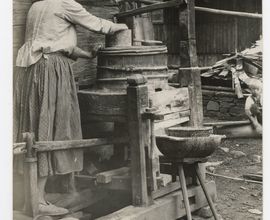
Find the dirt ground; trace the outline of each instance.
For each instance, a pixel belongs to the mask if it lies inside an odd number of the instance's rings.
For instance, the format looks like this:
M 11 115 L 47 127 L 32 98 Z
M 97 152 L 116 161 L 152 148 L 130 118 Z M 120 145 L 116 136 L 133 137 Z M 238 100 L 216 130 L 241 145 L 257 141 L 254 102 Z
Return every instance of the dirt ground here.
M 262 185 L 240 181 L 238 181 L 207 175 L 207 179 L 211 179 L 215 180 L 217 187 L 217 210 L 224 220 L 257 220 L 262 219 L 262 215 L 250 213 L 253 208 L 262 212 Z M 223 164 L 217 166 L 212 168 L 212 173 L 228 176 L 242 178 L 242 174 L 262 172 L 262 162 L 254 161 L 254 155 L 262 156 L 262 140 L 258 139 L 232 139 L 230 140 L 225 140 L 220 147 L 225 148 L 230 151 L 225 152 L 220 148 L 212 155 L 210 161 L 223 161 Z M 241 151 L 247 155 L 239 158 L 234 158 L 232 152 L 233 150 Z

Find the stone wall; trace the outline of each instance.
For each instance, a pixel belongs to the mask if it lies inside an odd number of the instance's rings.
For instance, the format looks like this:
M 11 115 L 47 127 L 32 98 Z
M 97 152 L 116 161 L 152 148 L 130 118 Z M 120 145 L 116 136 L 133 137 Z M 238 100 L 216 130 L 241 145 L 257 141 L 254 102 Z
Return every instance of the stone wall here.
M 208 91 L 203 91 L 203 106 L 204 116 L 207 117 L 216 118 L 222 120 L 236 120 L 247 119 L 244 108 L 245 106 L 245 99 L 247 98 L 238 99 L 237 96 L 232 93 Z

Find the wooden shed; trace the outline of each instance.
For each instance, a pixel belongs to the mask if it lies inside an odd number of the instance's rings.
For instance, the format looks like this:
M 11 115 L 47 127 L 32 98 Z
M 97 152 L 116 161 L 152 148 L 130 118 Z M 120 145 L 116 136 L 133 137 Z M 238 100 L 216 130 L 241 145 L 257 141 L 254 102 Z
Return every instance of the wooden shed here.
M 262 23 L 260 19 L 255 19 L 222 15 L 210 14 L 204 12 L 196 11 L 196 33 L 198 60 L 201 67 L 210 65 L 222 58 L 224 54 L 235 52 L 236 50 L 240 51 L 249 46 L 259 38 L 262 32 Z M 169 68 L 179 69 L 179 51 L 180 45 L 178 45 L 180 34 L 176 31 L 169 31 L 180 25 L 177 16 L 178 10 L 171 8 L 163 11 L 156 11 L 152 13 L 152 20 L 155 30 L 155 40 L 161 40 L 167 45 L 169 55 L 168 62 Z M 262 0 L 197 0 L 195 6 L 227 10 L 255 13 L 262 13 Z M 31 5 L 31 0 L 13 0 L 13 57 L 15 62 L 18 50 L 23 43 L 26 18 L 27 12 Z M 88 60 L 78 59 L 73 66 L 75 76 L 81 86 L 95 83 L 96 69 L 96 59 L 92 60 Z M 118 12 L 118 8 L 109 0 L 78 0 L 89 12 L 97 16 L 107 19 L 112 19 L 113 15 Z M 92 45 L 99 44 L 104 44 L 104 36 L 91 32 L 78 26 L 78 46 L 88 51 Z
M 258 39 L 262 33 L 262 23 L 260 19 L 256 19 L 230 16 L 207 13 L 199 11 L 196 11 L 195 16 L 196 25 L 195 29 L 196 31 L 197 51 L 199 63 L 199 67 L 208 66 L 223 58 L 223 54 L 227 54 L 242 50 L 248 47 Z M 169 67 L 176 69 L 179 67 L 179 51 L 180 45 L 175 44 L 179 41 L 180 33 L 169 31 L 176 28 L 179 24 L 177 17 L 178 9 L 168 9 L 163 12 L 161 11 L 153 13 L 152 17 L 155 28 L 155 35 L 156 39 L 166 42 L 169 52 Z M 245 1 L 237 0 L 197 0 L 195 2 L 196 6 L 225 10 L 246 12 L 253 13 L 262 13 L 262 0 L 249 0 Z

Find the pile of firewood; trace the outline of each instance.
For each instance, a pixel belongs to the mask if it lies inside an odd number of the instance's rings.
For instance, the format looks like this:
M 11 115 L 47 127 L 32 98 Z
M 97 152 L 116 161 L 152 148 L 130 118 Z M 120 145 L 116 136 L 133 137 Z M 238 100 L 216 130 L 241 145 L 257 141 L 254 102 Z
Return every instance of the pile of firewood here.
M 239 98 L 243 97 L 242 87 L 241 85 L 245 84 L 248 79 L 253 78 L 262 79 L 262 39 L 256 42 L 252 47 L 245 50 L 239 53 L 232 54 L 228 57 L 215 63 L 211 68 L 204 72 L 200 75 L 205 78 L 210 77 L 217 79 L 226 80 L 232 80 L 232 87 Z M 249 92 L 248 88 L 244 91 Z

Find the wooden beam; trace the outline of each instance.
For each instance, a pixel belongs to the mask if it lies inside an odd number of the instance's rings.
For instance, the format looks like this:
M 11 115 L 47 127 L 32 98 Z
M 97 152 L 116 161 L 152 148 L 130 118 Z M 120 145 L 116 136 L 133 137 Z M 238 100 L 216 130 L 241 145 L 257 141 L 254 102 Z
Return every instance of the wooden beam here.
M 162 9 L 172 7 L 176 7 L 182 5 L 180 4 L 184 4 L 184 0 L 171 0 L 171 1 L 159 3 L 154 4 L 147 6 L 146 6 L 132 10 L 127 11 L 118 13 L 119 14 L 115 14 L 115 17 L 120 18 L 125 17 L 129 17 L 145 13 L 151 12 L 153 11 Z
M 133 205 L 138 206 L 147 206 L 149 203 L 147 188 L 146 165 L 145 138 L 147 135 L 149 139 L 149 130 L 147 130 L 147 120 L 142 118 L 142 114 L 148 106 L 148 88 L 146 84 L 146 78 L 141 75 L 136 74 L 128 79 L 127 95 L 128 111 L 128 127 L 130 140 L 131 158 L 131 167 L 132 189 L 132 197 Z
M 197 11 L 210 13 L 214 14 L 225 15 L 241 17 L 250 18 L 258 19 L 262 19 L 262 14 L 252 13 L 243 12 L 235 11 L 223 10 L 211 8 L 201 7 L 196 6 L 195 9 Z
M 25 158 L 24 171 L 24 175 L 25 197 L 25 202 L 24 206 L 26 214 L 31 215 L 29 216 L 35 217 L 38 213 L 38 190 L 37 181 L 38 177 L 37 166 L 37 157 L 35 149 L 33 148 L 34 144 L 34 133 L 30 133 L 26 132 L 28 133 L 23 133 L 23 138 L 26 143 L 26 148 L 27 150 Z
M 97 174 L 96 177 L 97 183 L 108 183 L 112 181 L 112 177 L 114 176 L 125 175 L 129 173 L 130 172 L 130 168 L 128 167 L 124 167 L 116 169 L 103 172 Z
M 85 139 L 79 140 L 59 141 L 40 141 L 35 143 L 33 147 L 38 152 L 44 152 L 62 150 L 72 149 L 85 148 L 91 148 L 103 145 L 107 145 L 119 143 L 127 143 L 129 138 L 125 137 L 112 137 L 110 138 L 101 138 Z M 13 146 L 13 150 L 15 153 L 13 154 L 20 154 L 25 153 L 26 145 L 25 143 L 15 143 Z
M 177 191 L 173 193 L 155 200 L 154 204 L 148 207 L 142 207 L 128 206 L 109 215 L 98 218 L 97 220 L 139 220 L 143 219 L 152 220 L 173 220 L 177 219 L 186 215 L 186 213 L 183 204 L 183 197 L 181 191 Z M 194 187 L 188 188 L 188 195 L 190 199 L 190 203 L 191 211 L 195 211 L 202 207 L 206 206 L 207 204 L 204 194 L 200 186 L 196 186 Z M 212 181 L 206 184 L 206 187 L 212 198 L 214 201 L 216 198 L 216 188 L 215 183 Z
M 181 76 L 187 77 L 186 81 L 188 85 L 189 97 L 190 108 L 191 112 L 190 119 L 190 125 L 196 127 L 202 126 L 203 118 L 203 106 L 202 102 L 201 79 L 200 72 L 198 68 L 198 63 L 196 45 L 195 22 L 195 8 L 194 10 L 195 5 L 194 0 L 188 0 L 186 7 L 180 7 L 179 12 L 179 16 L 180 48 L 180 64 L 182 68 L 189 67 L 191 69 L 185 70 L 179 69 L 179 83 L 181 83 Z

